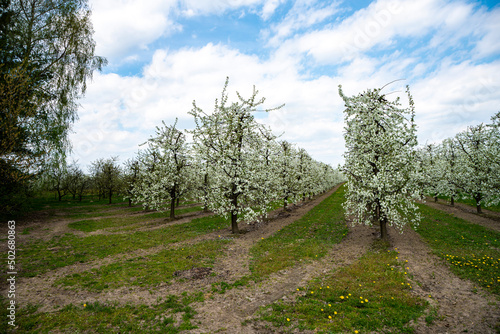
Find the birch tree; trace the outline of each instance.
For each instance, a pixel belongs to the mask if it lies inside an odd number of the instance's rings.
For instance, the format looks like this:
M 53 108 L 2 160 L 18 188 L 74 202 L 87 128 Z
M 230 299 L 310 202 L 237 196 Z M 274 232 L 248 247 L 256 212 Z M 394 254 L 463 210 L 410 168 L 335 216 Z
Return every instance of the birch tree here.
M 416 180 L 415 149 L 417 143 L 414 104 L 408 86 L 407 91 L 409 102 L 409 108 L 402 108 L 398 98 L 394 101 L 389 101 L 380 89 L 368 90 L 356 96 L 347 97 L 339 85 L 339 93 L 344 101 L 346 107 L 344 111 L 345 121 L 345 130 L 344 135 L 347 151 L 344 155 L 345 159 L 344 171 L 348 180 L 345 207 L 347 215 L 352 215 L 354 223 L 371 225 L 375 223 L 379 225 L 382 239 L 387 239 L 387 224 L 394 225 L 400 229 L 407 223 L 418 223 L 419 217 L 413 199 L 420 198 Z

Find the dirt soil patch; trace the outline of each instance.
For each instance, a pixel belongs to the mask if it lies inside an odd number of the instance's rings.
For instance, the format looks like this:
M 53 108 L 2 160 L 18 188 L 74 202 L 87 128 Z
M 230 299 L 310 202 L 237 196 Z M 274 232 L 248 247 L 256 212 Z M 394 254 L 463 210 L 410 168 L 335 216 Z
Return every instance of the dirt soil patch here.
M 492 211 L 482 208 L 483 214 L 478 214 L 475 207 L 468 205 L 460 203 L 455 203 L 453 207 L 447 202 L 443 200 L 439 200 L 435 203 L 433 199 L 428 199 L 425 204 L 431 207 L 448 213 L 454 216 L 468 221 L 475 224 L 481 225 L 496 231 L 500 231 L 500 212 Z
M 393 228 L 389 232 L 391 245 L 400 252 L 399 257 L 402 261 L 407 261 L 408 273 L 413 275 L 413 284 L 414 292 L 430 303 L 431 307 L 437 308 L 437 317 L 430 326 L 425 321 L 425 316 L 421 317 L 415 327 L 417 333 L 496 333 L 494 327 L 500 322 L 500 310 L 497 299 L 487 292 L 479 288 L 474 292 L 475 284 L 467 280 L 460 279 L 451 272 L 443 260 L 433 254 L 427 245 L 415 231 L 407 227 L 402 235 Z

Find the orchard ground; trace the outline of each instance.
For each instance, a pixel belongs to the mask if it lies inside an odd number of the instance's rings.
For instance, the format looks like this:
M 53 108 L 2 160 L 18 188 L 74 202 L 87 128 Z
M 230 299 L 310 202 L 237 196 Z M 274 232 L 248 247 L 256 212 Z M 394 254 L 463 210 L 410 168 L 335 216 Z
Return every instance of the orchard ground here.
M 196 203 L 183 203 L 179 209 L 179 218 L 173 221 L 167 218 L 169 213 L 144 212 L 138 207 L 127 208 L 126 203 L 110 205 L 88 203 L 81 205 L 49 206 L 16 223 L 19 274 L 16 284 L 17 332 L 106 333 L 128 332 L 203 333 L 311 333 L 318 332 L 365 333 L 399 332 L 408 333 L 496 333 L 500 331 L 500 213 L 487 211 L 481 217 L 473 212 L 474 208 L 458 204 L 453 208 L 444 203 L 429 203 L 421 208 L 424 218 L 416 232 L 408 226 L 402 234 L 389 228 L 389 245 L 378 242 L 378 229 L 361 226 L 352 227 L 342 213 L 343 187 L 336 187 L 327 193 L 286 210 L 276 209 L 264 223 L 240 224 L 243 234 L 231 235 L 229 222 L 202 212 Z M 6 286 L 2 285 L 2 323 L 6 317 Z M 6 253 L 6 236 L 2 241 L 2 252 Z M 7 225 L 2 227 L 2 235 L 7 236 Z

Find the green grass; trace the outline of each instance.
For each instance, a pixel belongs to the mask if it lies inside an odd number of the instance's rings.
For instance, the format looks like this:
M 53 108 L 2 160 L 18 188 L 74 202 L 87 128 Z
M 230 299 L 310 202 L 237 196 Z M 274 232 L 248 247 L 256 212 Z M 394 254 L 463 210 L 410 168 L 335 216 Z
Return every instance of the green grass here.
M 161 283 L 172 281 L 174 272 L 199 267 L 212 267 L 216 258 L 221 255 L 229 241 L 225 240 L 207 240 L 196 244 L 172 249 L 163 250 L 156 254 L 145 257 L 139 257 L 117 262 L 95 269 L 81 273 L 76 273 L 62 278 L 56 281 L 55 285 L 71 286 L 93 291 L 101 291 L 105 289 L 113 289 L 124 286 L 155 286 Z
M 259 241 L 256 245 L 251 248 L 250 253 L 252 257 L 250 268 L 253 279 L 258 280 L 278 271 L 293 266 L 299 262 L 319 259 L 325 255 L 333 245 L 340 243 L 348 231 L 344 217 L 344 212 L 341 206 L 343 199 L 344 191 L 344 187 L 340 187 L 337 191 L 312 209 L 300 219 L 282 229 L 268 238 Z
M 469 205 L 475 208 L 476 208 L 476 203 L 474 199 L 470 198 L 464 198 L 458 197 L 453 200 L 457 203 L 459 203 Z M 499 203 L 495 205 L 486 206 L 482 204 L 482 208 L 486 209 L 491 211 L 500 212 L 500 203 Z M 438 198 L 450 202 L 450 197 L 444 196 L 438 196 Z M 434 196 L 430 195 L 428 195 L 432 197 Z
M 37 312 L 38 306 L 28 306 L 17 311 L 16 317 L 18 328 L 15 333 L 52 333 L 56 332 L 73 333 L 89 333 L 89 329 L 94 333 L 178 333 L 182 331 L 198 328 L 191 322 L 196 312 L 190 305 L 194 302 L 203 302 L 203 293 L 185 294 L 180 297 L 168 294 L 163 300 L 152 306 L 142 305 L 121 305 L 114 303 L 85 303 L 85 299 L 78 305 L 69 305 L 54 312 Z
M 373 250 L 368 252 L 352 265 L 310 281 L 306 287 L 297 287 L 295 294 L 294 302 L 277 302 L 261 309 L 260 314 L 260 319 L 270 322 L 274 327 L 286 332 L 292 332 L 310 330 L 321 333 L 387 332 L 412 332 L 409 322 L 420 317 L 427 306 L 427 302 L 410 293 L 412 288 L 401 264 L 396 258 L 398 252 L 392 251 L 377 251 Z
M 197 218 L 187 223 L 168 226 L 150 231 L 137 231 L 133 233 L 108 235 L 92 235 L 85 237 L 79 237 L 69 233 L 62 236 L 57 236 L 49 241 L 38 240 L 18 247 L 18 261 L 22 268 L 19 273 L 22 276 L 32 277 L 54 269 L 80 262 L 85 262 L 121 253 L 131 252 L 137 249 L 147 249 L 155 246 L 183 241 L 205 234 L 229 227 L 229 220 L 216 216 Z
M 500 295 L 500 233 L 470 222 L 464 220 L 419 203 L 420 210 L 423 218 L 417 230 L 417 231 L 427 242 L 435 254 L 445 260 L 448 264 L 453 273 L 462 278 L 468 279 L 497 295 Z
M 85 232 L 90 232 L 102 229 L 113 227 L 121 227 L 139 223 L 154 219 L 164 218 L 168 220 L 170 212 L 168 211 L 166 212 L 158 212 L 150 213 L 142 215 L 118 217 L 113 217 L 98 219 L 87 219 L 69 223 L 68 226 L 71 228 Z M 176 214 L 179 215 L 187 213 L 200 211 L 203 209 L 200 207 L 190 207 L 176 210 Z M 117 229 L 117 231 L 121 231 L 123 229 Z
M 68 210 L 72 211 L 76 208 L 81 208 L 92 207 L 96 208 L 103 207 L 110 208 L 109 202 L 109 198 L 98 200 L 97 196 L 84 195 L 81 202 L 77 199 L 72 199 L 71 195 L 64 196 L 60 202 L 55 198 L 53 193 L 46 193 L 44 194 L 40 194 L 30 199 L 29 204 L 31 210 L 35 211 L 51 209 L 64 210 Z M 124 204 L 128 204 L 128 199 L 126 202 L 121 195 L 114 195 L 112 198 L 112 203 L 111 207 L 119 205 L 123 206 Z

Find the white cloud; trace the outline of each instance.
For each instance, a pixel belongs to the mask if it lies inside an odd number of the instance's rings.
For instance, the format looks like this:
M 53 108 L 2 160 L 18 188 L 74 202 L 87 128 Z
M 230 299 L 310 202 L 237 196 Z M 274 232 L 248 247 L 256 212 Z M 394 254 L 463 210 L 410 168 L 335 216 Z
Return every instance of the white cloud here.
M 84 165 L 95 159 L 119 154 L 122 161 L 134 155 L 140 143 L 144 142 L 164 120 L 169 125 L 178 117 L 180 128 L 194 127 L 189 111 L 194 99 L 205 112 L 212 112 L 215 98 L 219 98 L 226 75 L 230 78 L 228 93 L 234 101 L 236 89 L 245 97 L 250 95 L 254 84 L 267 101 L 264 107 L 271 108 L 286 102 L 285 107 L 267 115 L 257 114 L 259 121 L 269 125 L 277 133 L 285 132 L 282 138 L 308 150 L 314 158 L 336 165 L 342 161 L 343 143 L 343 103 L 337 92 L 340 83 L 347 95 L 354 95 L 368 88 L 380 87 L 396 79 L 407 79 L 392 84 L 385 88 L 392 98 L 400 96 L 405 103 L 404 85 L 409 84 L 415 100 L 420 140 L 434 142 L 450 137 L 469 125 L 488 121 L 500 104 L 500 81 L 495 74 L 500 72 L 500 61 L 474 63 L 478 58 L 497 55 L 500 49 L 498 34 L 499 9 L 490 11 L 461 2 L 431 1 L 411 2 L 407 1 L 393 2 L 383 0 L 375 2 L 332 26 L 324 23 L 325 17 L 312 15 L 320 5 L 308 7 L 301 1 L 278 23 L 266 28 L 270 39 L 285 40 L 265 58 L 247 54 L 226 45 L 209 43 L 202 47 L 154 50 L 151 60 L 139 76 L 122 76 L 115 74 L 96 74 L 94 82 L 90 84 L 85 99 L 81 101 L 80 120 L 74 127 L 76 133 L 71 136 L 75 149 L 75 156 Z M 234 7 L 223 0 L 213 2 L 184 2 L 176 8 L 190 9 L 193 16 Z M 263 4 L 262 14 L 272 15 L 279 3 L 247 0 L 238 3 L 247 6 Z M 169 25 L 158 20 L 146 35 L 154 39 L 154 34 L 164 33 Z M 457 52 L 446 57 L 442 50 L 449 48 L 456 42 Z M 349 53 L 345 43 L 360 43 Z M 331 65 L 333 70 L 323 72 L 319 65 Z M 465 37 L 472 46 L 466 47 L 458 42 Z M 381 55 L 375 57 L 366 51 L 381 50 Z M 158 8 L 153 1 L 145 12 Z M 314 61 L 304 62 L 304 55 L 309 55 Z M 409 40 L 415 52 L 406 50 Z M 129 42 L 132 49 L 141 39 Z M 304 33 L 312 24 L 316 30 Z M 300 16 L 300 4 L 304 10 L 305 16 Z M 337 8 L 332 5 L 330 16 Z
M 269 19 L 274 13 L 277 8 L 283 3 L 287 0 L 268 0 L 264 3 L 261 16 L 265 20 Z
M 335 25 L 296 36 L 286 41 L 282 46 L 287 52 L 292 53 L 306 54 L 312 57 L 320 64 L 337 64 L 352 60 L 366 52 L 377 48 L 397 48 L 397 38 L 414 39 L 420 39 L 432 34 L 434 38 L 428 48 L 451 46 L 459 38 L 475 34 L 475 30 L 470 24 L 469 20 L 477 21 L 472 15 L 473 5 L 457 2 L 450 2 L 442 0 L 434 0 L 412 1 L 379 0 L 371 3 L 367 8 L 359 10 Z M 492 38 L 496 37 L 497 31 L 493 29 L 494 23 L 493 14 L 489 14 Z M 279 31 L 276 36 L 280 35 Z
M 263 32 L 264 35 L 268 36 L 272 36 L 269 40 L 267 45 L 275 47 L 281 44 L 283 40 L 290 36 L 297 31 L 304 28 L 308 28 L 327 19 L 335 14 L 339 11 L 338 2 L 327 3 L 325 6 L 322 2 L 318 6 L 317 1 L 303 0 L 297 0 L 294 4 L 291 10 L 287 14 L 283 20 L 276 24 L 271 25 L 270 29 Z M 273 5 L 276 1 L 272 1 Z
M 169 18 L 169 14 L 176 4 L 176 0 L 150 0 L 146 1 L 112 0 L 101 1 L 95 0 L 91 0 L 92 14 L 92 19 L 95 32 L 94 36 L 97 45 L 96 50 L 96 54 L 113 59 L 121 57 L 128 56 L 138 48 L 143 49 L 147 48 L 149 44 L 164 35 L 179 29 L 181 27 Z

